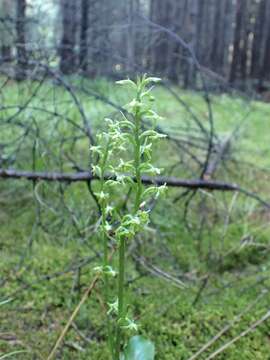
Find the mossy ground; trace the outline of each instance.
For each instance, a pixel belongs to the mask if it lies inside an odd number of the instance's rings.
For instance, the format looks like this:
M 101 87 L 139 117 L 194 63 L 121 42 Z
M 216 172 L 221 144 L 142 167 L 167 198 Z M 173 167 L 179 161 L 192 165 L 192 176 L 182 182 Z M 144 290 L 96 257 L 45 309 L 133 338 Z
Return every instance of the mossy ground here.
M 197 358 L 206 359 L 213 351 L 232 339 L 263 316 L 269 308 L 270 265 L 269 252 L 269 214 L 259 203 L 242 195 L 201 192 L 192 203 L 188 221 L 192 228 L 191 233 L 185 225 L 183 217 L 183 202 L 172 203 L 179 190 L 169 190 L 167 196 L 159 201 L 152 214 L 150 228 L 141 238 L 140 253 L 147 262 L 175 278 L 169 280 L 164 276 L 150 273 L 130 259 L 128 272 L 129 294 L 131 309 L 140 325 L 140 332 L 153 340 L 156 346 L 157 360 L 186 360 L 239 314 L 247 309 L 239 321 L 233 326 L 211 347 Z M 49 206 L 41 211 L 43 228 L 36 222 L 37 202 L 33 194 L 32 184 L 21 181 L 0 181 L 0 237 L 1 259 L 0 266 L 1 300 L 10 299 L 8 303 L 1 305 L 0 326 L 0 354 L 23 349 L 28 352 L 15 355 L 16 359 L 45 359 L 67 320 L 93 277 L 93 268 L 99 261 L 94 255 L 102 249 L 93 231 L 96 217 L 95 206 L 86 186 L 75 184 L 68 186 L 65 193 L 65 201 L 74 212 L 81 228 L 88 230 L 82 237 L 73 228 L 69 212 L 59 207 L 60 215 L 51 211 Z M 236 123 L 248 115 L 239 134 L 236 149 L 238 164 L 230 163 L 230 175 L 222 171 L 218 174 L 221 179 L 237 181 L 246 188 L 258 192 L 267 199 L 269 190 L 270 146 L 269 147 L 270 110 L 268 105 L 223 95 L 212 97 L 213 102 L 215 125 L 219 135 L 224 136 L 232 131 Z M 102 286 L 100 283 L 87 302 L 81 309 L 58 354 L 58 358 L 63 360 L 110 359 L 105 342 L 106 334 L 102 297 Z M 229 360 L 270 359 L 270 336 L 269 323 L 265 322 L 215 358 Z M 161 125 L 169 130 L 175 131 L 189 115 L 161 88 L 154 91 L 157 98 L 157 109 L 165 118 Z M 99 101 L 82 97 L 83 104 L 96 129 L 101 128 L 100 121 L 113 110 Z M 97 91 L 109 95 L 114 101 L 124 104 L 132 94 L 122 92 L 106 81 L 100 81 L 91 85 Z M 177 89 L 183 98 L 199 116 L 207 121 L 205 105 L 200 95 Z M 164 146 L 156 151 L 156 161 L 168 169 L 177 158 L 173 149 Z M 41 191 L 57 206 L 57 185 L 42 185 Z M 88 164 L 86 143 L 83 139 L 76 149 L 83 164 Z M 23 101 L 24 94 L 16 98 L 12 85 L 4 95 L 7 103 Z M 54 163 L 45 153 L 36 165 L 39 170 L 45 165 L 53 168 Z M 87 263 L 81 268 L 80 287 L 76 287 L 76 274 L 73 270 L 82 262 Z M 64 112 L 79 121 L 78 111 L 71 106 Z M 50 139 L 52 151 L 57 152 L 57 133 Z M 189 174 L 179 166 L 172 174 L 181 177 Z M 22 152 L 22 160 L 27 168 L 28 144 Z M 45 88 L 35 101 L 37 105 L 49 90 Z M 199 225 L 203 221 L 205 226 L 199 237 Z M 28 121 L 29 113 L 25 112 L 21 119 Z M 206 285 L 198 299 L 198 293 L 204 282 Z M 61 134 L 70 130 L 62 125 Z M 46 131 L 51 132 L 50 124 L 45 124 Z M 185 288 L 180 288 L 179 281 L 185 282 Z M 199 206 L 204 199 L 204 210 Z M 63 102 L 67 95 L 61 94 Z M 231 207 L 230 217 L 227 209 Z

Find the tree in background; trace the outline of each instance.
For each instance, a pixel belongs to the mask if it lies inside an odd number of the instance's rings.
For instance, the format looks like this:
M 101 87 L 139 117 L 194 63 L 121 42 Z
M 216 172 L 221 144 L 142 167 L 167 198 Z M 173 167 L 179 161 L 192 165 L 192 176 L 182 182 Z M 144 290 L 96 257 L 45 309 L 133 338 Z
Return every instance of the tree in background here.
M 259 87 L 263 87 L 266 80 L 269 80 L 270 70 L 270 21 L 267 21 L 265 25 L 266 25 L 265 36 L 265 44 L 262 65 L 260 69 L 259 78 Z M 268 2 L 267 15 L 268 20 L 270 16 L 270 5 Z
M 81 0 L 81 9 L 80 38 L 80 45 L 79 62 L 81 69 L 85 72 L 87 71 L 88 53 L 88 33 L 90 25 L 89 22 L 90 0 Z
M 211 68 L 218 72 L 222 74 L 225 60 L 226 42 L 226 15 L 228 8 L 229 1 L 219 1 L 214 7 L 214 29 L 212 39 L 212 45 L 210 53 L 211 63 Z
M 16 0 L 16 41 L 17 63 L 17 67 L 16 76 L 17 80 L 24 80 L 27 76 L 27 69 L 28 61 L 27 57 L 26 40 L 26 0 Z
M 169 36 L 164 32 L 156 30 L 155 37 L 154 37 L 151 51 L 150 62 L 151 71 L 156 74 L 160 74 L 169 73 L 169 54 L 171 49 L 171 42 Z M 176 15 L 178 7 L 176 2 L 172 0 L 165 2 L 161 0 L 151 0 L 150 15 L 149 15 L 152 22 L 157 24 L 174 32 L 174 24 L 175 26 L 174 18 Z
M 76 39 L 78 21 L 77 20 L 77 1 L 71 0 L 61 0 L 62 29 L 62 36 L 60 44 L 60 69 L 63 74 L 69 74 L 73 73 L 76 69 L 76 54 L 75 49 L 76 43 L 77 37 Z
M 0 23 L 0 31 L 1 53 L 1 57 L 2 61 L 7 62 L 11 61 L 12 57 L 12 51 L 14 32 L 13 20 L 14 16 L 14 4 L 12 1 L 8 0 L 2 0 L 0 3 L 0 12 L 1 16 Z
M 192 0 L 189 2 L 188 13 L 188 20 L 186 40 L 191 48 L 192 52 L 196 53 L 197 46 L 198 42 L 198 31 L 197 27 L 198 9 L 199 11 L 198 4 L 198 0 Z M 196 84 L 196 68 L 191 54 L 186 53 L 186 59 L 184 69 L 184 87 L 186 88 L 190 87 L 194 84 Z
M 264 50 L 264 30 L 266 21 L 267 9 L 267 0 L 261 0 L 259 4 L 258 8 L 255 14 L 255 24 L 253 42 L 252 51 L 252 55 L 251 70 L 250 75 L 254 78 L 259 78 L 260 75 L 260 71 L 262 67 L 262 62 Z

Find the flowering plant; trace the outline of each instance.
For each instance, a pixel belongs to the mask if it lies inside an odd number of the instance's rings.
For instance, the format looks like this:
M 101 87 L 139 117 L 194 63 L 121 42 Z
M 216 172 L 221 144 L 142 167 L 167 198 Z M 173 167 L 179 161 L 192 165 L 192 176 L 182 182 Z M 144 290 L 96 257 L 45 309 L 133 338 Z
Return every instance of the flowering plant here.
M 107 310 L 107 317 L 108 339 L 113 360 L 130 360 L 135 359 L 132 355 L 137 348 L 146 355 L 145 359 L 154 359 L 154 349 L 152 343 L 138 336 L 133 336 L 126 345 L 125 340 L 127 332 L 138 330 L 138 326 L 134 320 L 129 317 L 125 294 L 126 250 L 127 245 L 139 232 L 143 231 L 149 220 L 149 212 L 147 208 L 147 201 L 152 197 L 157 198 L 166 186 L 150 186 L 145 189 L 142 180 L 143 174 L 155 175 L 160 174 L 160 170 L 152 165 L 152 157 L 153 143 L 165 136 L 152 129 L 145 129 L 144 122 L 155 124 L 160 117 L 152 110 L 154 99 L 151 93 L 153 85 L 161 80 L 157 78 L 143 76 L 135 82 L 129 79 L 116 82 L 120 85 L 129 87 L 135 91 L 135 98 L 125 106 L 125 113 L 121 114 L 121 119 L 116 121 L 107 118 L 107 131 L 97 135 L 98 145 L 91 147 L 92 154 L 96 156 L 97 162 L 92 168 L 93 173 L 99 178 L 99 189 L 95 194 L 98 200 L 101 212 L 100 229 L 100 235 L 103 245 L 103 264 L 94 269 L 102 275 L 104 282 L 104 293 Z M 113 203 L 113 193 L 115 188 L 120 189 L 128 184 L 134 197 L 131 208 L 124 213 Z M 114 270 L 110 258 L 109 250 L 112 239 L 118 254 L 118 267 Z M 109 283 L 111 277 L 117 277 L 117 294 L 111 294 Z M 130 154 L 128 159 L 123 160 L 120 156 L 126 157 Z M 115 164 L 116 153 L 118 160 Z

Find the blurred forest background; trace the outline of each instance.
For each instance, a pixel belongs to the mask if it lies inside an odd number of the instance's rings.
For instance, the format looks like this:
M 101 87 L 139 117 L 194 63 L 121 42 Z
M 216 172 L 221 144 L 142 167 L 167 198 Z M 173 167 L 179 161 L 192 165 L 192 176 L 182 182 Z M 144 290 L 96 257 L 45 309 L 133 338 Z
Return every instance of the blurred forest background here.
M 94 276 L 93 268 L 101 263 L 102 248 L 98 234 L 100 209 L 96 194 L 100 182 L 91 172 L 90 146 L 97 145 L 97 134 L 106 129 L 105 117 L 116 120 L 125 112 L 124 106 L 134 98 L 134 92 L 114 84 L 118 80 L 145 74 L 163 79 L 153 90 L 155 111 L 160 115 L 154 125 L 145 120 L 145 129 L 156 129 L 167 137 L 157 146 L 153 146 L 154 164 L 163 170 L 157 176 L 143 175 L 144 186 L 168 184 L 166 196 L 149 201 L 150 221 L 145 232 L 128 245 L 128 264 L 126 282 L 132 311 L 139 325 L 139 332 L 156 343 L 156 360 L 269 360 L 270 346 L 270 221 L 270 106 L 270 0 L 0 0 L 0 326 L 0 360 L 10 356 L 18 360 L 51 359 L 72 360 L 109 359 L 104 322 L 106 307 L 102 299 L 102 284 L 97 284 L 89 298 L 84 297 Z M 122 205 L 118 211 L 127 211 L 132 201 L 129 187 L 116 197 Z M 58 344 L 59 336 L 82 298 L 85 300 Z
M 127 74 L 131 75 L 144 72 L 154 73 L 187 87 L 197 88 L 201 86 L 198 76 L 198 69 L 191 57 L 190 52 L 194 54 L 201 68 L 215 76 L 219 83 L 223 82 L 224 87 L 227 83 L 244 88 L 253 88 L 261 90 L 269 79 L 270 39 L 270 3 L 266 0 L 165 0 L 117 0 L 117 2 L 89 0 L 75 1 L 1 0 L 1 63 L 16 61 L 22 67 L 21 72 L 32 71 L 36 61 L 45 61 L 52 65 L 58 64 L 63 74 L 83 73 L 92 78 L 97 76 L 121 78 Z

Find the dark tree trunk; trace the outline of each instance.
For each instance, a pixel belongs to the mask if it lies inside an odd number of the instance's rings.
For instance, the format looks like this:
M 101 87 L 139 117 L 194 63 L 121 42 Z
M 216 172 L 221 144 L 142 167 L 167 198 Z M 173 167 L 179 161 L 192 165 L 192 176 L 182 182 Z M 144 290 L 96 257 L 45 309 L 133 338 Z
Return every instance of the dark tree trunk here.
M 243 84 L 245 83 L 247 75 L 247 71 L 248 53 L 248 45 L 249 31 L 247 22 L 247 18 L 245 16 L 244 23 L 244 35 L 242 41 L 242 45 L 240 49 L 240 76 Z M 246 16 L 248 15 L 246 14 L 245 14 Z
M 110 38 L 110 32 L 109 27 L 114 24 L 114 19 L 112 15 L 114 10 L 114 2 L 106 0 L 98 0 L 94 1 L 95 7 L 95 20 L 96 24 L 93 28 L 92 39 L 94 43 L 94 48 L 92 52 L 92 65 L 91 72 L 92 76 L 107 76 L 111 74 L 112 68 L 114 63 L 112 53 L 115 51 L 114 44 L 111 43 Z
M 205 0 L 206 4 L 205 5 L 205 9 L 201 9 L 204 11 L 203 15 L 204 19 L 202 25 L 201 23 L 202 34 L 199 34 L 201 51 L 202 54 L 201 63 L 208 68 L 211 63 L 211 53 L 213 34 L 215 30 L 214 27 L 214 14 L 215 8 L 216 3 L 213 4 L 213 0 Z M 203 6 L 202 5 L 200 0 L 199 3 L 199 7 Z M 200 7 L 198 11 L 201 11 Z
M 188 22 L 187 41 L 189 44 L 192 51 L 194 52 L 197 47 L 197 36 L 198 32 L 197 30 L 198 22 L 197 24 L 198 10 L 199 10 L 198 6 L 198 2 L 197 0 L 193 0 L 188 3 L 189 5 L 189 15 Z M 185 74 L 184 75 L 184 84 L 185 88 L 192 87 L 196 87 L 196 79 L 197 71 L 196 67 L 194 63 L 194 60 L 190 53 L 187 53 Z
M 161 74 L 159 75 L 165 74 L 167 69 L 168 49 L 168 42 L 172 40 L 168 40 L 168 35 L 163 32 L 160 32 L 158 38 L 153 45 L 152 56 L 152 71 L 156 74 Z M 163 0 L 152 0 L 152 11 L 151 18 L 153 22 L 168 28 L 170 23 L 169 14 L 169 4 Z
M 17 56 L 17 60 L 16 79 L 20 81 L 20 80 L 24 80 L 27 76 L 27 65 L 28 61 L 27 61 L 26 38 L 25 30 L 26 20 L 26 0 L 17 0 L 16 3 L 16 44 Z
M 212 68 L 216 71 L 218 71 L 220 58 L 219 49 L 220 51 L 219 45 L 221 38 L 223 34 L 221 34 L 222 13 L 222 0 L 218 2 L 217 2 L 215 7 L 214 26 L 213 39 L 212 44 L 212 48 L 210 54 Z
M 251 67 L 251 71 L 250 75 L 254 78 L 257 79 L 259 78 L 262 65 L 263 61 L 264 39 L 264 30 L 266 21 L 267 1 L 268 0 L 261 0 L 260 4 L 259 5 L 259 10 L 256 17 L 256 21 L 255 26 L 253 43 L 252 50 Z
M 77 8 L 76 5 L 76 0 L 61 0 L 62 24 L 62 37 L 60 47 L 60 69 L 63 74 L 70 74 L 75 71 L 76 61 L 75 47 L 76 43 L 77 14 L 76 13 Z
M 266 40 L 265 47 L 263 62 L 260 73 L 259 86 L 259 87 L 263 87 L 264 83 L 264 81 L 269 79 L 270 71 L 270 21 L 268 21 L 266 25 L 267 32 L 267 36 Z M 268 15 L 270 15 L 270 9 L 268 12 Z
M 136 41 L 135 36 L 134 20 L 135 8 L 135 2 L 132 0 L 128 0 L 126 3 L 126 9 L 125 7 L 126 15 L 126 20 L 128 24 L 128 27 L 126 33 L 126 69 L 128 73 L 132 73 L 134 70 L 134 64 L 136 63 L 135 56 Z
M 4 62 L 10 62 L 12 59 L 11 50 L 11 46 L 6 45 L 2 45 L 1 50 L 1 60 Z
M 196 52 L 197 57 L 199 61 L 199 62 L 203 64 L 204 43 L 204 25 L 207 20 L 208 22 L 207 5 L 206 7 L 207 3 L 206 0 L 200 0 L 198 6 L 198 11 L 199 15 L 197 18 L 197 27 L 198 35 L 197 33 L 198 38 Z
M 213 70 L 218 73 L 222 73 L 224 64 L 226 49 L 226 16 L 228 4 L 228 0 L 220 0 L 215 4 L 214 19 L 214 24 L 212 44 L 211 53 L 210 51 L 211 65 Z
M 13 10 L 15 3 L 10 1 L 11 0 L 1 0 L 0 3 L 0 12 L 1 16 L 0 27 L 0 43 L 1 41 L 0 50 L 1 62 L 8 62 L 12 60 L 12 50 L 13 40 L 14 40 L 12 35 L 13 25 L 13 16 L 14 18 Z
M 241 45 L 243 23 L 245 18 L 246 2 L 248 0 L 237 0 L 236 5 L 236 11 L 235 30 L 234 34 L 233 51 L 233 55 L 230 74 L 230 82 L 233 83 L 237 80 L 238 76 L 239 68 L 241 68 L 241 49 L 242 43 Z
M 242 36 L 240 50 L 240 77 L 242 84 L 243 90 L 245 87 L 246 81 L 247 79 L 250 60 L 251 46 L 250 35 L 252 31 L 251 14 L 251 9 L 252 11 L 251 4 L 252 6 L 251 0 L 245 0 L 244 8 L 243 8 L 242 31 Z
M 232 0 L 223 0 L 225 1 L 224 10 L 224 17 L 222 27 L 222 40 L 220 46 L 223 50 L 221 51 L 223 52 L 222 59 L 220 59 L 221 64 L 220 66 L 222 75 L 226 76 L 227 78 L 227 73 L 229 58 L 230 39 L 231 29 L 231 25 L 230 21 L 231 17 Z
M 179 72 L 179 56 L 181 52 L 181 48 L 179 44 L 172 40 L 171 39 L 170 44 L 170 45 L 168 49 L 168 58 L 167 71 L 167 75 L 170 80 L 174 82 L 179 82 L 180 75 Z M 171 14 L 172 24 L 173 28 L 172 29 L 176 34 L 181 35 L 182 26 L 181 21 L 181 16 L 182 10 L 180 5 L 182 5 L 177 2 L 174 2 L 171 10 Z
M 90 0 L 81 0 L 81 24 L 80 43 L 80 47 L 79 60 L 81 69 L 85 72 L 87 71 L 88 63 L 88 49 L 87 51 L 88 43 L 88 36 L 89 22 L 89 18 Z

